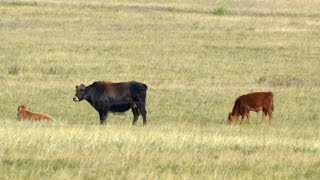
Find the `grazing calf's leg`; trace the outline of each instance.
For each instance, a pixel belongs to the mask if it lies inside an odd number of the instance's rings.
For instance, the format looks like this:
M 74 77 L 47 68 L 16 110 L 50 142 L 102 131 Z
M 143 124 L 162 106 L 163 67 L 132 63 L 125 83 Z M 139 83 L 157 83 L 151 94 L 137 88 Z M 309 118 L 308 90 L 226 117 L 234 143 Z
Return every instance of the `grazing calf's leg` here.
M 132 107 L 132 112 L 134 117 L 133 118 L 133 125 L 136 125 L 139 115 L 140 114 L 137 106 L 133 106 L 135 107 Z
M 247 111 L 246 116 L 248 120 L 249 124 L 251 124 L 251 121 L 249 115 L 250 117 L 249 111 L 248 113 Z
M 244 120 L 245 116 L 243 113 L 241 116 L 241 120 L 240 125 L 242 125 Z
M 272 123 L 272 112 L 273 114 L 272 110 L 270 110 L 268 111 L 269 121 L 270 126 Z
M 267 113 L 263 108 L 262 113 L 262 119 L 261 124 L 263 124 L 266 116 L 267 116 Z
M 139 111 L 143 118 L 143 125 L 146 125 L 147 123 L 147 113 L 144 101 L 143 103 L 139 103 L 138 106 Z
M 249 114 L 249 110 L 245 108 L 246 109 L 242 109 L 244 110 L 241 112 L 242 119 L 241 122 L 241 125 L 246 117 L 247 118 L 250 124 Z

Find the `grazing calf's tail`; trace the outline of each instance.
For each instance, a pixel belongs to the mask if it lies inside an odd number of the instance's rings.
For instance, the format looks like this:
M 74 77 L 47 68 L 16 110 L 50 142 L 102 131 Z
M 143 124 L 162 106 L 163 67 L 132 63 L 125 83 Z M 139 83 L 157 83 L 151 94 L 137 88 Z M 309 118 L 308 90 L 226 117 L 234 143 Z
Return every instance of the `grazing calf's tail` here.
M 273 97 L 274 97 L 272 92 L 270 92 L 271 94 L 271 110 L 274 111 L 274 104 Z

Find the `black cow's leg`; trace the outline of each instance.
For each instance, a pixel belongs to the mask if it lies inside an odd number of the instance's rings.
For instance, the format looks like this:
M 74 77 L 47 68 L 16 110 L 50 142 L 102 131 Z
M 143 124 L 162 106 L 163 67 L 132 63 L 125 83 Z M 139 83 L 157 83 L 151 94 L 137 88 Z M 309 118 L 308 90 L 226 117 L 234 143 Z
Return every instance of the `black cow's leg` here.
M 147 117 L 147 112 L 145 107 L 145 103 L 139 103 L 138 107 L 139 109 L 139 111 L 143 118 L 143 125 L 146 125 L 147 123 L 147 119 L 146 115 Z
M 106 111 L 101 111 L 99 112 L 100 120 L 101 125 L 106 123 L 107 118 L 107 114 L 108 115 Z
M 137 106 L 133 107 L 132 108 L 132 112 L 134 116 L 133 121 L 133 125 L 136 125 L 139 115 L 140 114 Z

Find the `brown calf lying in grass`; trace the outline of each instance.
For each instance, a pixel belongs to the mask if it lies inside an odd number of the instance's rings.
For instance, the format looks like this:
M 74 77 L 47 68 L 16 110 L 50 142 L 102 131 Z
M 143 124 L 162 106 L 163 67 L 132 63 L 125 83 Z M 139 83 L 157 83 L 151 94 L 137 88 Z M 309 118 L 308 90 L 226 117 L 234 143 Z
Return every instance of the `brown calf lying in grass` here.
M 23 120 L 38 121 L 47 120 L 45 121 L 52 122 L 53 120 L 53 118 L 47 114 L 43 113 L 36 113 L 32 112 L 27 108 L 23 105 L 21 105 L 18 107 L 17 120 Z
M 272 120 L 272 114 L 274 109 L 273 100 L 273 93 L 271 92 L 254 92 L 256 93 L 252 93 L 240 96 L 236 99 L 232 112 L 230 112 L 228 117 L 229 121 L 231 124 L 235 124 L 239 117 L 240 116 L 242 116 L 241 125 L 243 122 L 245 116 L 248 120 L 250 124 L 251 122 L 249 118 L 249 111 L 255 111 L 257 112 L 261 110 L 263 111 L 262 116 L 262 123 L 264 120 L 266 115 L 270 116 L 269 117 L 269 122 L 271 126 Z

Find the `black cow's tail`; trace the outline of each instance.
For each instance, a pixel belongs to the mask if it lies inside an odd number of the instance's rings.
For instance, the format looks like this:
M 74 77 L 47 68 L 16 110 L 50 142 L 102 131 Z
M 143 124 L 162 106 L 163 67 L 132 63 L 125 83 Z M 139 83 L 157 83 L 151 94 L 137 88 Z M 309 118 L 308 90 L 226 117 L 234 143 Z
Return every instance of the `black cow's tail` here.
M 133 89 L 138 92 L 147 91 L 148 87 L 147 85 L 139 82 L 134 82 L 132 85 Z

